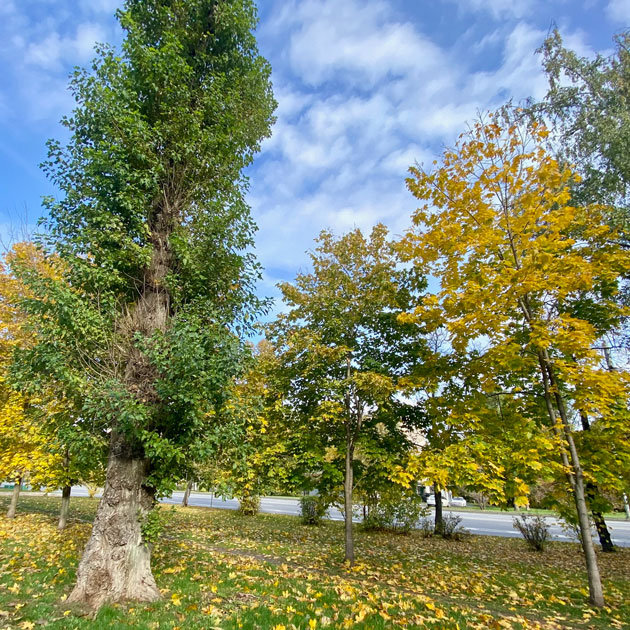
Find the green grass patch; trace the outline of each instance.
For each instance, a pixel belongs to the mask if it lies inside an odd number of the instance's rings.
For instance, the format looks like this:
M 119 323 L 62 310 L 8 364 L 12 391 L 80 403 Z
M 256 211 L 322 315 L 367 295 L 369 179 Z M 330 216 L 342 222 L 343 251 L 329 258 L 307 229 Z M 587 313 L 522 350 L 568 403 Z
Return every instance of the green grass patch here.
M 551 629 L 580 628 L 597 629 L 624 628 L 630 619 L 630 549 L 599 556 L 608 606 L 599 612 L 588 607 L 584 563 L 578 545 L 554 542 L 543 555 L 528 551 L 522 540 L 471 536 L 460 542 L 357 530 L 355 567 L 343 566 L 343 524 L 328 521 L 319 527 L 302 526 L 298 518 L 265 514 L 246 518 L 232 511 L 200 508 L 161 508 L 173 513 L 153 554 L 153 570 L 164 600 L 152 605 L 129 604 L 105 607 L 94 617 L 63 604 L 74 583 L 76 566 L 89 532 L 98 500 L 72 498 L 70 526 L 62 533 L 55 531 L 60 498 L 24 496 L 20 501 L 18 518 L 12 521 L 0 516 L 0 629 L 32 630 L 42 627 L 58 630 L 144 629 L 148 630 L 247 629 L 276 630 L 424 628 L 452 630 L 528 628 Z M 9 497 L 0 497 L 0 509 L 5 510 Z

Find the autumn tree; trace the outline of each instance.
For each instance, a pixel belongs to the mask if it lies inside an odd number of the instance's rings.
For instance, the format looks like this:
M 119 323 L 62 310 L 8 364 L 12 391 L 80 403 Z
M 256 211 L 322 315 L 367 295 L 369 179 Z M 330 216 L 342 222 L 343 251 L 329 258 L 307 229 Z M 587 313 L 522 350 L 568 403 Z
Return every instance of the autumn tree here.
M 584 412 L 618 436 L 627 394 L 625 373 L 602 370 L 596 340 L 624 314 L 614 298 L 619 276 L 629 265 L 610 226 L 606 222 L 606 209 L 597 205 L 573 207 L 568 186 L 574 173 L 558 164 L 545 149 L 546 129 L 535 122 L 528 125 L 514 123 L 509 116 L 490 116 L 488 120 L 476 122 L 469 132 L 463 135 L 455 148 L 444 152 L 441 164 L 431 173 L 413 166 L 407 186 L 423 204 L 413 215 L 414 228 L 404 239 L 405 254 L 424 272 L 431 272 L 440 280 L 440 290 L 416 308 L 416 317 L 434 318 L 449 331 L 453 348 L 467 348 L 473 339 L 487 339 L 492 362 L 514 371 L 527 361 L 537 367 L 535 386 L 542 394 L 550 427 L 558 440 L 558 452 L 568 477 L 577 513 L 589 580 L 591 604 L 601 607 L 604 602 L 596 555 L 591 538 L 585 488 L 585 471 L 576 444 L 574 414 Z M 607 314 L 605 318 L 589 316 L 594 312 Z
M 150 546 L 142 538 L 142 525 L 159 492 L 167 492 L 185 473 L 187 459 L 195 459 L 229 394 L 231 381 L 239 374 L 244 345 L 238 337 L 261 305 L 252 294 L 259 271 L 248 249 L 254 229 L 244 197 L 247 183 L 242 173 L 269 132 L 274 105 L 267 62 L 259 56 L 253 32 L 257 14 L 251 0 L 127 0 L 117 16 L 126 35 L 120 51 L 101 45 L 90 70 L 76 70 L 70 83 L 78 106 L 64 124 L 71 134 L 67 145 L 51 141 L 45 169 L 61 194 L 46 201 L 49 230 L 42 243 L 64 262 L 63 283 L 23 273 L 35 297 L 26 304 L 43 342 L 21 354 L 16 376 L 24 386 L 35 390 L 51 378 L 64 385 L 64 392 L 97 431 L 106 431 L 110 438 L 104 493 L 77 574 L 77 583 L 68 600 L 97 608 L 106 602 L 129 600 L 153 601 L 161 597 L 150 568 Z
M 31 396 L 15 390 L 10 375 L 15 351 L 28 348 L 34 343 L 29 330 L 27 314 L 20 308 L 20 302 L 29 295 L 28 289 L 10 270 L 10 265 L 17 262 L 34 270 L 39 274 L 52 278 L 58 273 L 53 262 L 44 258 L 41 252 L 30 242 L 15 243 L 6 253 L 0 268 L 0 359 L 0 478 L 13 480 L 15 484 L 8 515 L 14 518 L 22 481 L 27 479 L 31 485 L 56 488 L 59 477 L 64 468 L 64 458 L 56 449 L 59 443 L 54 434 L 47 430 L 50 417 L 62 408 L 63 402 L 58 399 L 54 387 L 49 386 L 41 396 Z
M 397 435 L 404 441 L 400 426 L 412 418 L 414 410 L 398 401 L 399 381 L 413 363 L 421 356 L 422 345 L 418 325 L 398 322 L 397 316 L 410 306 L 412 298 L 425 288 L 424 280 L 407 271 L 398 268 L 398 261 L 383 225 L 377 225 L 367 238 L 358 229 L 338 238 L 329 232 L 323 231 L 317 240 L 318 246 L 311 256 L 314 271 L 297 275 L 295 282 L 279 285 L 289 312 L 280 315 L 270 329 L 270 337 L 281 357 L 282 367 L 289 380 L 286 396 L 297 423 L 294 430 L 313 437 L 327 450 L 330 459 L 341 452 L 344 495 L 345 534 L 345 560 L 351 563 L 355 560 L 352 521 L 355 480 L 355 453 L 361 437 L 371 433 L 378 439 L 378 431 Z
M 511 375 L 489 364 L 483 345 L 456 351 L 448 344 L 448 331 L 439 328 L 427 334 L 428 351 L 424 361 L 406 380 L 408 395 L 415 395 L 420 413 L 420 423 L 423 440 L 422 447 L 412 458 L 407 470 L 414 478 L 426 480 L 435 490 L 435 532 L 439 534 L 443 528 L 441 491 L 463 487 L 483 494 L 491 503 L 505 507 L 526 505 L 530 484 L 544 476 L 550 476 L 556 469 L 549 460 L 554 448 L 551 432 L 540 425 L 540 404 L 529 396 L 527 378 Z

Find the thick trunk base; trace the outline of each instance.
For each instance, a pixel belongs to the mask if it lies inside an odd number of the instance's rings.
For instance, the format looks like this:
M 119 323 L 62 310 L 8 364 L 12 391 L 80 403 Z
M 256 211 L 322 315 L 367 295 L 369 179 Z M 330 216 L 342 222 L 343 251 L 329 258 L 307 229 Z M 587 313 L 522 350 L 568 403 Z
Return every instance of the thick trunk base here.
M 71 486 L 64 486 L 62 492 L 62 499 L 61 503 L 60 516 L 58 526 L 58 530 L 62 530 L 66 528 L 71 492 Z
M 87 544 L 77 572 L 77 583 L 67 602 L 85 605 L 93 609 L 99 609 L 103 604 L 127 601 L 152 602 L 161 597 L 150 568 L 150 548 L 142 540 L 141 521 L 153 507 L 153 493 L 145 484 L 147 477 L 147 460 L 135 456 L 122 437 L 112 435 L 105 486 L 94 523 L 91 536 Z

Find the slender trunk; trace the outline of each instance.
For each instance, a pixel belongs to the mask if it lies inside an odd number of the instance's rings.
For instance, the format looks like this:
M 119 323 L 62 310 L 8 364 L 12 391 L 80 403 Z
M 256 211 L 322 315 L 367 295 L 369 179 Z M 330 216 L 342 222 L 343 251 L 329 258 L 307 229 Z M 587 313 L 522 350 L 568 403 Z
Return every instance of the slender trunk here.
M 354 562 L 354 545 L 352 516 L 353 502 L 353 445 L 348 441 L 346 450 L 345 467 L 344 492 L 345 544 L 345 561 L 352 565 Z
M 344 509 L 345 531 L 345 562 L 351 565 L 354 563 L 354 548 L 353 525 L 352 519 L 353 515 L 353 459 L 355 440 L 357 434 L 360 427 L 360 419 L 354 427 L 352 409 L 352 398 L 350 386 L 351 370 L 351 352 L 346 358 L 346 376 L 347 380 L 346 387 L 345 403 L 347 416 L 345 424 L 346 434 L 346 447 L 345 466 L 344 489 Z
M 603 552 L 614 552 L 615 550 L 606 522 L 601 512 L 592 509 L 593 504 L 597 502 L 597 498 L 600 494 L 598 486 L 591 481 L 586 481 L 586 494 L 588 503 L 591 507 L 591 512 L 593 519 Z M 587 414 L 580 410 L 580 418 L 583 431 L 590 431 L 591 427 Z
M 103 495 L 98 508 L 91 535 L 78 568 L 76 586 L 67 601 L 85 604 L 96 610 L 105 603 L 113 603 L 131 600 L 149 602 L 159 600 L 160 594 L 150 569 L 150 547 L 142 541 L 141 522 L 153 507 L 154 491 L 146 485 L 148 474 L 148 460 L 138 456 L 122 435 L 114 431 L 111 437 L 109 458 Z
M 22 480 L 22 476 L 20 476 L 14 485 L 10 504 L 7 513 L 7 518 L 11 519 L 15 518 L 18 500 L 21 488 Z
M 589 587 L 589 599 L 592 605 L 601 607 L 605 605 L 600 575 L 595 550 L 591 536 L 591 531 L 584 485 L 584 479 L 579 457 L 573 437 L 572 430 L 568 419 L 564 402 L 550 359 L 545 353 L 542 358 L 556 402 L 570 456 L 574 481 L 574 497 L 581 536 L 581 541 L 586 563 Z
M 624 508 L 626 515 L 626 519 L 630 521 L 630 506 L 628 500 L 627 494 L 623 492 L 623 496 L 622 496 L 624 504 Z
M 182 502 L 182 506 L 187 508 L 188 504 L 190 495 L 192 488 L 193 483 L 192 480 L 188 481 L 184 494 L 184 495 Z
M 69 510 L 70 499 L 71 493 L 71 485 L 65 485 L 62 490 L 62 497 L 60 515 L 58 526 L 58 529 L 61 530 L 65 529 Z
M 434 533 L 437 535 L 443 535 L 443 506 L 442 495 L 441 491 L 435 484 L 433 487 L 434 491 L 435 501 L 435 514 Z

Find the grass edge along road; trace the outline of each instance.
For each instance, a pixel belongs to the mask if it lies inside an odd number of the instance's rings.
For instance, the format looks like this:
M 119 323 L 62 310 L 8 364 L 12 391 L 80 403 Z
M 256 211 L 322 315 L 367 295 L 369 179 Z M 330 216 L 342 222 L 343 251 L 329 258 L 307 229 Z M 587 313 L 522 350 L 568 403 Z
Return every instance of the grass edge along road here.
M 55 531 L 59 498 L 23 497 L 16 521 L 0 518 L 0 628 L 26 630 L 42 627 L 57 630 L 148 629 L 254 629 L 287 630 L 329 628 L 385 629 L 399 627 L 453 629 L 550 628 L 624 628 L 630 620 L 630 549 L 600 556 L 608 607 L 599 612 L 588 607 L 583 562 L 578 546 L 556 542 L 543 554 L 530 553 L 521 540 L 471 536 L 460 542 L 357 530 L 357 565 L 351 568 L 343 567 L 343 524 L 326 521 L 321 527 L 302 526 L 297 518 L 267 514 L 246 518 L 232 511 L 162 507 L 166 522 L 163 534 L 154 551 L 153 569 L 164 599 L 157 604 L 104 607 L 95 618 L 68 606 L 63 601 L 72 588 L 79 555 L 88 535 L 97 500 L 73 499 L 70 526 L 64 533 Z M 5 510 L 8 497 L 0 497 L 0 509 Z

